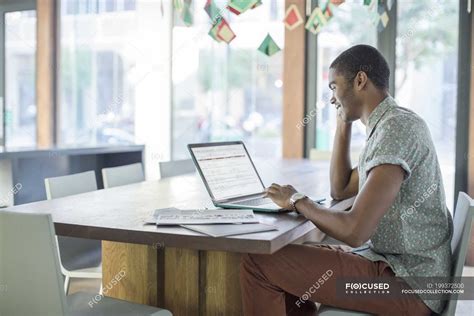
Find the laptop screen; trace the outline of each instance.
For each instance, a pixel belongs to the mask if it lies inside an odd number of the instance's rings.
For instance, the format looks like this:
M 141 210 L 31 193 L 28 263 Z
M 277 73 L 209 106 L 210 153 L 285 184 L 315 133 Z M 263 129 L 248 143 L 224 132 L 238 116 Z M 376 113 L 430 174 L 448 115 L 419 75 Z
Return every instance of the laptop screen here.
M 219 145 L 208 144 L 204 146 L 190 147 L 196 163 L 197 163 L 204 181 L 207 185 L 209 192 L 214 200 L 221 200 L 261 193 L 264 191 L 264 187 L 250 158 L 242 142 L 233 144 Z

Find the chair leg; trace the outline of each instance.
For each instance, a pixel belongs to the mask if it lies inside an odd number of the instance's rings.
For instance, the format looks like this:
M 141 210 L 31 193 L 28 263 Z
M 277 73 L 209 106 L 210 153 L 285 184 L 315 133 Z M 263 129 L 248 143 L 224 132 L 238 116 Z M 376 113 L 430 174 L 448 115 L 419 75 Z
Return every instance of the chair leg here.
M 99 294 L 102 295 L 103 295 L 103 285 L 102 281 L 101 281 Z
M 70 282 L 70 277 L 66 275 L 65 277 L 65 281 L 64 286 L 65 295 L 68 295 L 69 288 Z

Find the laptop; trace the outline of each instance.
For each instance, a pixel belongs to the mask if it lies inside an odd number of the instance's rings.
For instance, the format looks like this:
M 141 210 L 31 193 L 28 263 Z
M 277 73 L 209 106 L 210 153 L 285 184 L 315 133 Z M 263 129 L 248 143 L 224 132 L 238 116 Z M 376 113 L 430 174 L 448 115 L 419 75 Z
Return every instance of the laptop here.
M 279 212 L 286 211 L 276 204 L 269 198 L 265 196 L 265 187 L 253 163 L 243 142 L 241 141 L 233 141 L 231 142 L 221 142 L 194 144 L 189 144 L 188 148 L 195 165 L 215 206 L 225 208 L 250 209 L 263 212 Z

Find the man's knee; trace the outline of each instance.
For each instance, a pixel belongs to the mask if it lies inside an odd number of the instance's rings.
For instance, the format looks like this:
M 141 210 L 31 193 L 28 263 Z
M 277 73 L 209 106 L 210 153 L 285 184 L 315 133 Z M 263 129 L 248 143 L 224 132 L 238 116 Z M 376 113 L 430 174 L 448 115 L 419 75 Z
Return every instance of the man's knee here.
M 245 271 L 249 271 L 260 270 L 265 267 L 266 263 L 268 259 L 271 255 L 253 254 L 248 254 L 248 253 L 241 256 L 241 272 Z

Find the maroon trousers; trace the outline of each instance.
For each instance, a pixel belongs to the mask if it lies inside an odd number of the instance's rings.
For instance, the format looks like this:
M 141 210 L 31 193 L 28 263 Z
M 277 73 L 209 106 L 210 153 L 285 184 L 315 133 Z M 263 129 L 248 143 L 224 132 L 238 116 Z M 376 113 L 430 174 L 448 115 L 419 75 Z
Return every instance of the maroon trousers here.
M 336 277 L 381 277 L 396 278 L 393 272 L 387 263 L 381 261 L 373 262 L 342 247 L 323 245 L 290 245 L 271 255 L 263 255 L 247 254 L 242 257 L 240 277 L 244 315 L 248 316 L 273 315 L 316 315 L 316 309 L 315 302 L 334 307 L 380 315 L 430 315 L 431 311 L 418 296 L 385 298 L 381 299 L 367 298 L 342 299 L 336 295 Z

